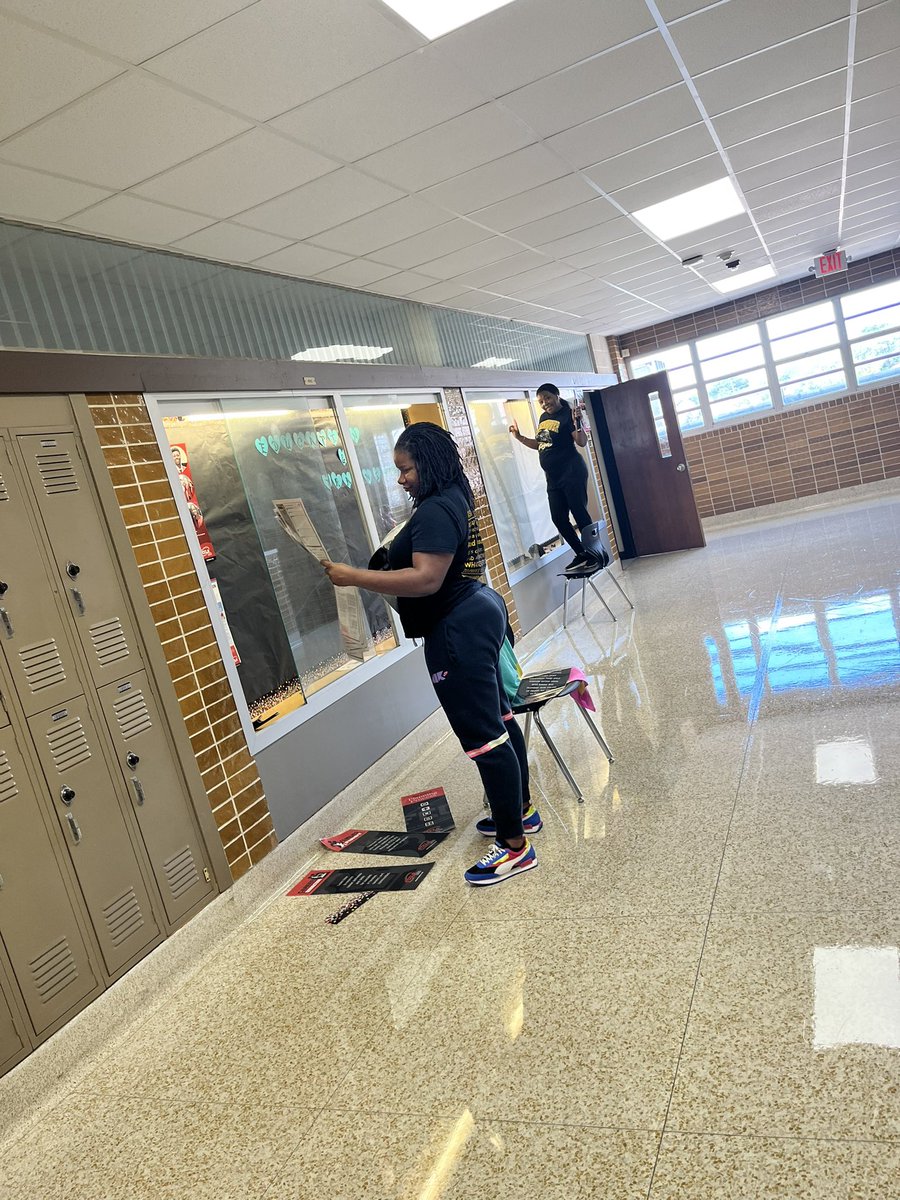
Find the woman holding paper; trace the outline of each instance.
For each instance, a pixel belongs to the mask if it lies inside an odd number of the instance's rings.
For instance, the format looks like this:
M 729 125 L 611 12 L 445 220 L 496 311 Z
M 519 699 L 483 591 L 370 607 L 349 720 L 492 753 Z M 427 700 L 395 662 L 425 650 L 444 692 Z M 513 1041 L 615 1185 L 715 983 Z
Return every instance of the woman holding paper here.
M 389 544 L 387 571 L 362 569 L 325 560 L 322 564 L 335 587 L 355 586 L 397 598 L 397 607 L 406 636 L 423 638 L 426 662 L 438 700 L 463 748 L 479 769 L 492 816 L 476 823 L 479 831 L 495 840 L 489 852 L 464 874 L 466 881 L 475 886 L 493 885 L 538 866 L 528 834 L 539 831 L 543 823 L 530 803 L 526 746 L 501 683 L 499 653 L 510 624 L 503 599 L 483 583 L 484 552 L 474 513 L 474 499 L 451 434 L 436 424 L 421 422 L 407 427 L 393 450 L 399 484 L 413 500 L 412 517 Z

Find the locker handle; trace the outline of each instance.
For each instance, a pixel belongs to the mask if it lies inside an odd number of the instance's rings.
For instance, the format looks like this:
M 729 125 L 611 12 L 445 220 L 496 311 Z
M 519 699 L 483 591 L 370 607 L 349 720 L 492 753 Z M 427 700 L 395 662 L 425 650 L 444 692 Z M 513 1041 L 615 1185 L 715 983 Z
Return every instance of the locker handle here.
M 145 796 L 141 782 L 136 776 L 132 776 L 131 781 L 135 793 L 137 804 L 142 807 L 145 801 Z
M 74 816 L 71 812 L 67 812 L 66 818 L 71 828 L 74 842 L 77 844 L 82 840 L 82 833 L 78 824 Z
M 79 614 L 83 615 L 85 612 L 85 604 L 81 592 L 77 589 L 73 588 L 69 590 L 78 608 Z
M 6 609 L 0 606 L 0 620 L 2 620 L 6 633 L 8 639 L 13 637 L 14 633 L 13 627 L 8 613 Z

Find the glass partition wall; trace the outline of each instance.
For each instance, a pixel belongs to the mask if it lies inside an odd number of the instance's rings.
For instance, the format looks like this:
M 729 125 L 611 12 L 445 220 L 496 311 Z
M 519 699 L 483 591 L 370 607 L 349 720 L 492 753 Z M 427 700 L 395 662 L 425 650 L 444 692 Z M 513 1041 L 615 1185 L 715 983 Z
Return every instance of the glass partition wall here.
M 261 730 L 304 708 L 316 696 L 315 709 L 330 701 L 324 691 L 354 672 L 367 673 L 406 645 L 389 605 L 373 593 L 332 587 L 318 562 L 323 557 L 364 567 L 383 536 L 409 516 L 409 500 L 396 483 L 392 446 L 405 426 L 419 419 L 444 423 L 438 395 L 417 393 L 317 395 L 278 393 L 246 395 L 155 397 L 159 420 L 172 454 L 172 478 L 186 527 L 195 537 L 195 562 L 201 556 L 209 577 L 211 602 L 217 607 L 253 728 Z

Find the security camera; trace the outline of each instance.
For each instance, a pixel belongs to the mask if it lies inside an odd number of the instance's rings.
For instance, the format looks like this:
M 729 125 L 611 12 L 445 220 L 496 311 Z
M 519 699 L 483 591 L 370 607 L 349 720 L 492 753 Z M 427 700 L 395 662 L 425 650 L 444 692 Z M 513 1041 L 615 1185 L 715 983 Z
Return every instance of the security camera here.
M 740 267 L 740 259 L 735 258 L 728 260 L 725 264 L 726 268 L 730 270 L 734 270 Z

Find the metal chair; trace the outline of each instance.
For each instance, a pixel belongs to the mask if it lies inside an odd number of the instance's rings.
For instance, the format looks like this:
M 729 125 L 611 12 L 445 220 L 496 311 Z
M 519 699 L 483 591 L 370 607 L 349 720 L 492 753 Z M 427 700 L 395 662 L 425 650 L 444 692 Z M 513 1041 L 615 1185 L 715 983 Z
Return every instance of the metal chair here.
M 569 583 L 573 581 L 581 581 L 581 616 L 585 615 L 585 586 L 589 585 L 600 600 L 614 623 L 618 619 L 593 581 L 596 576 L 606 570 L 607 565 L 599 560 L 596 565 L 591 565 L 580 571 L 561 572 L 561 576 L 564 581 L 564 621 L 563 628 L 567 628 L 569 588 Z M 635 606 L 616 578 L 615 574 L 609 573 L 609 577 L 633 611 Z
M 566 762 L 553 740 L 542 719 L 542 709 L 550 702 L 561 697 L 570 696 L 582 686 L 582 681 L 570 679 L 572 669 L 567 668 L 523 675 L 517 693 L 512 702 L 512 710 L 515 715 L 526 715 L 524 735 L 527 747 L 530 739 L 532 719 L 579 803 L 584 803 L 584 797 Z M 613 763 L 613 754 L 589 712 L 579 704 L 578 709 L 600 746 L 609 763 Z

